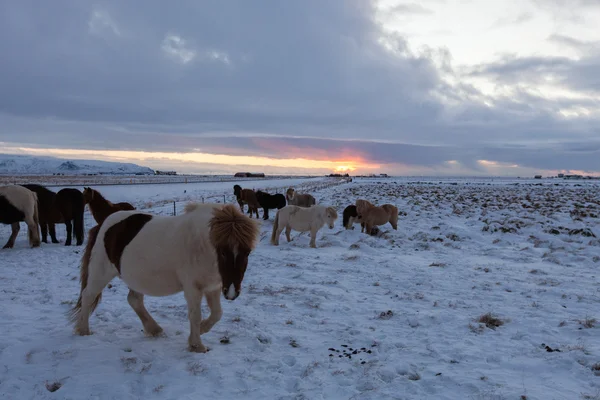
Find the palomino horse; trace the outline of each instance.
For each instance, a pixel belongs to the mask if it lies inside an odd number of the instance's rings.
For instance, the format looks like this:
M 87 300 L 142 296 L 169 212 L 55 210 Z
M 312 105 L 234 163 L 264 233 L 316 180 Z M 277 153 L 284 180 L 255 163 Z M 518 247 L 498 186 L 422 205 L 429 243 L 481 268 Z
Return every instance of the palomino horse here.
M 183 291 L 188 307 L 188 316 L 190 323 L 189 350 L 195 352 L 207 352 L 199 336 L 209 331 L 222 317 L 220 298 L 221 292 L 227 300 L 234 300 L 239 296 L 250 253 L 258 240 L 260 230 L 257 223 L 243 214 L 234 205 L 189 203 L 183 214 L 176 216 L 160 216 L 137 211 L 120 211 L 109 215 L 102 224 L 91 228 L 81 266 L 81 289 L 78 301 L 70 312 L 70 320 L 75 323 L 75 332 L 80 335 L 89 335 L 89 317 L 100 301 L 103 288 L 118 275 L 129 288 L 128 302 L 141 320 L 145 333 L 152 336 L 161 335 L 162 329 L 144 307 L 144 296 L 169 296 Z M 211 312 L 207 319 L 201 319 L 201 302 L 204 295 Z
M 286 200 L 283 194 L 274 194 L 274 195 L 258 190 L 256 193 L 256 198 L 259 204 L 263 209 L 263 220 L 269 220 L 269 215 L 268 213 L 269 209 L 280 209 L 286 206 Z
M 12 232 L 9 239 L 3 248 L 12 248 L 16 238 L 20 230 L 20 222 L 25 221 L 28 227 L 28 235 L 29 243 L 32 248 L 40 246 L 40 238 L 38 225 L 39 221 L 37 196 L 36 193 L 24 187 L 16 185 L 0 186 L 0 222 L 4 224 L 10 224 Z
M 66 224 L 67 238 L 64 245 L 70 246 L 72 242 L 72 238 L 73 232 L 76 239 L 77 246 L 83 245 L 84 236 L 84 216 L 85 206 L 82 193 L 78 189 L 70 188 L 65 188 L 56 193 L 41 185 L 33 184 L 27 184 L 23 186 L 37 194 L 39 213 L 39 222 L 41 229 L 42 242 L 46 243 L 49 231 L 52 243 L 59 243 L 56 237 L 55 224 L 62 223 Z
M 101 193 L 96 190 L 89 187 L 84 187 L 83 195 L 84 199 L 84 204 L 88 204 L 90 210 L 96 222 L 100 224 L 110 215 L 115 212 L 123 210 L 124 211 L 135 210 L 134 206 L 127 202 L 112 203 L 101 195 Z
M 316 204 L 316 200 L 312 195 L 308 194 L 297 194 L 293 188 L 288 188 L 286 192 L 286 198 L 288 202 L 288 205 L 294 205 L 302 207 L 310 207 Z
M 397 231 L 398 209 L 396 206 L 389 204 L 384 204 L 384 205 L 377 207 L 376 206 L 369 208 L 361 214 L 358 218 L 361 223 L 365 225 L 365 233 L 372 234 L 373 227 L 383 225 L 389 222 L 393 229 Z
M 332 230 L 334 227 L 334 223 L 338 216 L 335 208 L 329 206 L 317 205 L 307 208 L 293 205 L 289 205 L 277 211 L 272 230 L 271 243 L 278 246 L 280 233 L 285 229 L 287 241 L 290 242 L 291 238 L 290 234 L 292 230 L 303 232 L 310 231 L 310 248 L 316 248 L 316 239 L 317 233 L 326 223 Z
M 373 204 L 366 200 L 362 199 L 359 199 L 355 202 L 357 214 L 357 217 L 360 217 L 366 210 L 370 208 L 375 207 L 374 204 Z M 361 232 L 363 232 L 365 227 L 364 222 L 361 222 Z
M 256 214 L 256 218 L 259 218 L 258 209 L 260 206 L 254 191 L 250 189 L 242 189 L 241 186 L 236 184 L 233 188 L 234 188 L 234 194 L 240 207 L 243 213 L 243 203 L 248 204 L 248 213 L 252 219 L 252 212 L 254 211 Z

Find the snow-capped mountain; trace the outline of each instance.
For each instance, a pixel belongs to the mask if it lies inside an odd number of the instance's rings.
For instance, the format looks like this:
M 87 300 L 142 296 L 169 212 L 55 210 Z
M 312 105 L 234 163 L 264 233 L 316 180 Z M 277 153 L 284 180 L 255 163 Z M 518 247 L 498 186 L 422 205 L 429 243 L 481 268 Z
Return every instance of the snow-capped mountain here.
M 112 174 L 116 175 L 131 174 L 154 174 L 154 170 L 150 168 L 131 163 L 110 162 L 106 161 L 94 160 L 63 159 L 53 157 L 5 154 L 0 154 L 0 175 L 45 175 L 58 174 L 73 175 L 96 174 Z

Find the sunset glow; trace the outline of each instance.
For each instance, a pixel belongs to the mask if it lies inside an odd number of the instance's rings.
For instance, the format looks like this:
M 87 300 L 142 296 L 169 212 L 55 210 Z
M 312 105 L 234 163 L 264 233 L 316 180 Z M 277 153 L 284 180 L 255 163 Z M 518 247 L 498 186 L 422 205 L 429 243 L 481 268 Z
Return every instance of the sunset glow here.
M 194 152 L 179 153 L 171 152 L 160 152 L 109 150 L 68 149 L 60 148 L 31 148 L 0 145 L 0 153 L 27 154 L 41 156 L 66 157 L 74 159 L 96 159 L 108 161 L 137 163 L 157 169 L 156 164 L 164 164 L 170 162 L 196 164 L 218 164 L 228 166 L 251 166 L 259 170 L 264 167 L 293 168 L 299 168 L 307 170 L 314 170 L 315 174 L 323 171 L 336 172 L 347 172 L 361 170 L 378 170 L 382 166 L 358 160 L 317 160 L 298 156 L 294 158 L 275 158 L 251 156 L 243 156 Z

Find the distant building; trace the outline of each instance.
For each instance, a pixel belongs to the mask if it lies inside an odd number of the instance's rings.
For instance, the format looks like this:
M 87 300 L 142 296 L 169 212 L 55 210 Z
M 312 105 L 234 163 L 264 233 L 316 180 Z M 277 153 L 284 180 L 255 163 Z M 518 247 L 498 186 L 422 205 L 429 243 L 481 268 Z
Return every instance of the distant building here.
M 558 176 L 558 178 L 564 178 L 565 175 L 563 173 L 559 173 Z
M 156 170 L 155 173 L 155 175 L 177 175 L 176 171 L 164 171 Z
M 245 177 L 249 178 L 252 177 L 256 178 L 259 177 L 264 178 L 266 174 L 262 173 L 257 173 L 243 172 L 239 172 L 235 174 L 234 177 Z
M 542 179 L 542 175 L 535 175 L 535 177 L 533 178 L 538 179 Z

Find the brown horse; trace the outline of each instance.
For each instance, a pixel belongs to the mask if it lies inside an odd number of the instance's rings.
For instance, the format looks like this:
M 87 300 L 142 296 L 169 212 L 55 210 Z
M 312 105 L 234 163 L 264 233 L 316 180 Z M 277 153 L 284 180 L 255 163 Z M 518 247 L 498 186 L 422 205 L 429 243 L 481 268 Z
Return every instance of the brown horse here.
M 252 219 L 252 212 L 254 211 L 256 214 L 256 218 L 259 218 L 258 209 L 260 206 L 256 194 L 253 190 L 249 189 L 242 189 L 241 186 L 236 184 L 233 188 L 234 188 L 234 194 L 240 207 L 243 213 L 243 205 L 244 203 L 248 204 L 248 213 Z
M 389 222 L 393 229 L 397 231 L 398 209 L 396 206 L 389 204 L 371 207 L 358 216 L 358 220 L 365 225 L 365 233 L 371 235 L 374 227 L 383 225 Z
M 316 201 L 314 197 L 310 194 L 297 194 L 293 188 L 288 188 L 286 192 L 286 198 L 288 202 L 288 205 L 294 205 L 307 208 L 315 205 Z
M 367 200 L 361 199 L 359 199 L 355 201 L 357 216 L 357 221 L 361 215 L 368 209 L 376 206 Z M 361 232 L 364 232 L 365 225 L 364 222 L 361 222 Z
M 26 184 L 22 186 L 36 193 L 38 198 L 39 222 L 41 229 L 42 242 L 48 243 L 47 238 L 49 231 L 52 243 L 59 243 L 56 237 L 55 223 L 64 223 L 66 227 L 67 235 L 65 246 L 70 246 L 72 242 L 73 233 L 76 239 L 76 245 L 79 246 L 83 244 L 84 236 L 84 215 L 85 207 L 83 195 L 78 189 L 70 188 L 65 188 L 56 193 L 41 185 L 35 184 Z
M 134 206 L 127 202 L 112 203 L 101 195 L 101 193 L 96 190 L 89 187 L 84 187 L 83 196 L 85 203 L 83 204 L 88 204 L 91 212 L 96 222 L 100 224 L 112 213 L 123 210 L 126 211 L 137 209 Z

